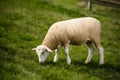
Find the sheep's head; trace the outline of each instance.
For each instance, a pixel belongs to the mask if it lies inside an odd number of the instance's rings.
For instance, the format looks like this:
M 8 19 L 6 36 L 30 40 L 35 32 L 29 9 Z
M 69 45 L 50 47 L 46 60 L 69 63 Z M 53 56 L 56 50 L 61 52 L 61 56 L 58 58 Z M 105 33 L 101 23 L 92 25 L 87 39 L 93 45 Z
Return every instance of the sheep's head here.
M 34 50 L 35 50 L 38 56 L 39 61 L 40 63 L 44 63 L 50 52 L 51 52 L 53 51 L 48 48 L 48 47 L 41 45 L 40 46 L 36 46 L 38 47 L 31 49 Z

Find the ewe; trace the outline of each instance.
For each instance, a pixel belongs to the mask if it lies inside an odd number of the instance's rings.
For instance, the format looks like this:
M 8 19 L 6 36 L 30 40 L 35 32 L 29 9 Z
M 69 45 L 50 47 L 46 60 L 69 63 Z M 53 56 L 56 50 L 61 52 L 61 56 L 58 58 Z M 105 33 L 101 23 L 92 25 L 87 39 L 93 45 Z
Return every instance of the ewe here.
M 55 63 L 58 59 L 58 51 L 63 45 L 64 47 L 67 59 L 67 64 L 70 64 L 71 62 L 71 60 L 69 54 L 69 44 L 76 45 L 81 45 L 82 43 L 86 43 L 88 47 L 88 56 L 85 62 L 86 64 L 91 61 L 92 58 L 92 54 L 94 50 L 93 45 L 94 43 L 95 45 L 99 51 L 100 57 L 100 59 L 99 64 L 103 64 L 104 62 L 104 56 L 103 49 L 100 43 L 101 24 L 100 21 L 94 18 L 89 17 L 86 17 L 82 18 L 78 18 L 62 21 L 54 23 L 49 29 L 43 41 L 43 43 L 35 48 L 31 49 L 34 50 L 36 50 L 37 56 L 38 54 L 39 61 L 40 63 L 44 63 L 46 59 L 50 52 L 55 49 L 55 54 L 53 62 L 54 61 Z

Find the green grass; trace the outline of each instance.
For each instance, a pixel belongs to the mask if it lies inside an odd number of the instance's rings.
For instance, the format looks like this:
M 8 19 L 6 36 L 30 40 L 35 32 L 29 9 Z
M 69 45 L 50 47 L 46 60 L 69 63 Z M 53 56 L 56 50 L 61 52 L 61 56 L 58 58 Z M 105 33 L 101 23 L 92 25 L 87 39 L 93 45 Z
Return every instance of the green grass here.
M 91 11 L 87 10 L 85 4 L 84 6 L 82 1 L 76 0 L 16 0 L 1 0 L 0 3 L 0 80 L 120 80 L 120 17 L 119 10 L 108 7 L 95 4 L 93 4 L 93 10 Z M 103 66 L 99 66 L 99 57 L 98 52 L 96 49 L 93 56 L 92 62 L 86 65 L 85 66 L 84 62 L 87 56 L 87 49 L 86 45 L 78 46 L 70 46 L 70 54 L 72 62 L 71 65 L 67 65 L 65 56 L 62 48 L 60 51 L 59 61 L 57 63 L 53 63 L 52 61 L 54 56 L 53 52 L 47 59 L 47 60 L 45 64 L 39 64 L 38 62 L 38 58 L 36 54 L 31 48 L 35 47 L 40 44 L 44 38 L 46 33 L 49 28 L 53 23 L 58 21 L 63 20 L 79 17 L 86 17 L 84 16 L 89 16 L 94 17 L 100 20 L 102 24 L 102 29 L 101 42 L 104 48 L 105 56 L 105 63 Z

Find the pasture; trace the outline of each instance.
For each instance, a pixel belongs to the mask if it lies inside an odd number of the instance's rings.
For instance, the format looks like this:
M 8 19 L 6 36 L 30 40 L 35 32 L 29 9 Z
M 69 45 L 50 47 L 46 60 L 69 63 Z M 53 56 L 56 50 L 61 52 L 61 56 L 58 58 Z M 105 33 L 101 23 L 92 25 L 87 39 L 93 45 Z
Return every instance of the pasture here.
M 93 4 L 93 10 L 91 11 L 87 10 L 86 6 L 84 3 L 79 0 L 16 0 L 0 0 L 0 80 L 120 80 L 120 10 L 114 8 Z M 69 66 L 66 62 L 66 57 L 64 53 L 63 49 L 64 48 L 60 49 L 59 59 L 57 63 L 53 63 L 54 53 L 54 52 L 49 55 L 45 64 L 39 64 L 37 55 L 33 50 L 32 52 L 32 48 L 42 43 L 42 41 L 44 38 L 47 31 L 51 25 L 55 22 L 68 19 L 80 17 L 84 17 L 89 16 L 94 17 L 100 20 L 102 24 L 101 42 L 104 48 L 105 64 L 101 66 L 99 64 L 99 56 L 98 52 L 95 47 L 95 52 L 94 52 L 92 61 L 88 64 L 84 64 L 85 59 L 86 60 L 88 52 L 87 47 L 85 44 L 81 46 L 70 46 L 70 55 L 72 62 Z

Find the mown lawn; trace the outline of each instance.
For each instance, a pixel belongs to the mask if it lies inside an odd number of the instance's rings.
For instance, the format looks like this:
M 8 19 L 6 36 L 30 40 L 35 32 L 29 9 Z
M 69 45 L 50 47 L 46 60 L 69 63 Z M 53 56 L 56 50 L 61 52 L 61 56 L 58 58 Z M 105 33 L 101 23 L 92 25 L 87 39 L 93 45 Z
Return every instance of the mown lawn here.
M 93 10 L 91 11 L 87 10 L 85 5 L 84 4 L 84 3 L 79 0 L 0 0 L 0 80 L 120 80 L 120 13 L 119 15 L 120 10 L 118 9 L 114 9 L 110 7 L 103 6 L 95 4 L 93 6 Z M 105 64 L 101 66 L 97 63 L 99 63 L 99 55 L 97 50 L 95 50 L 93 57 L 92 62 L 86 65 L 85 66 L 84 62 L 87 56 L 87 49 L 86 45 L 78 46 L 70 46 L 70 54 L 72 61 L 73 62 L 69 65 L 66 64 L 66 58 L 63 51 L 63 47 L 60 51 L 59 61 L 56 63 L 51 62 L 53 61 L 54 53 L 51 54 L 48 58 L 45 64 L 39 64 L 38 62 L 38 58 L 36 54 L 32 49 L 32 48 L 37 46 L 37 45 L 41 44 L 42 40 L 43 40 L 48 29 L 53 23 L 58 21 L 63 20 L 79 17 L 86 17 L 84 16 L 89 16 L 94 17 L 100 20 L 102 24 L 102 29 L 101 42 L 104 48 L 105 58 Z

